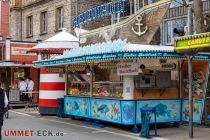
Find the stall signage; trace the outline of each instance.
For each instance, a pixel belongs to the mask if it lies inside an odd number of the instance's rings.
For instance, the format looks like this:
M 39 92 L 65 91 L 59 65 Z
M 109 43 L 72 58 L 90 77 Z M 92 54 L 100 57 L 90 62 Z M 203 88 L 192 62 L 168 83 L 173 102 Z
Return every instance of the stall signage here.
M 138 75 L 139 71 L 139 64 L 135 63 L 118 63 L 117 66 L 117 74 L 120 75 Z
M 176 64 L 174 63 L 163 63 L 162 66 L 163 69 L 169 69 L 173 70 L 176 69 Z
M 29 52 L 30 48 L 16 47 L 12 47 L 11 50 L 11 54 L 14 55 L 36 55 L 36 53 L 27 53 L 28 50 Z
M 113 15 L 117 13 L 124 13 L 125 9 L 125 1 L 127 0 L 118 0 L 120 1 L 116 3 L 116 2 L 105 3 L 102 5 L 97 6 L 90 9 L 85 12 L 84 12 L 77 16 L 74 16 L 73 21 L 74 29 L 88 22 L 89 21 L 97 19 L 101 17 Z
M 101 63 L 97 66 L 101 69 L 116 69 L 116 63 Z
M 190 36 L 183 37 L 175 39 L 175 49 L 179 51 L 182 51 L 192 49 L 197 49 L 206 47 L 210 47 L 210 35 L 209 33 L 207 34 L 202 34 Z
M 64 70 L 62 69 L 64 68 L 52 67 L 47 67 L 46 69 L 46 73 L 47 72 L 59 73 Z

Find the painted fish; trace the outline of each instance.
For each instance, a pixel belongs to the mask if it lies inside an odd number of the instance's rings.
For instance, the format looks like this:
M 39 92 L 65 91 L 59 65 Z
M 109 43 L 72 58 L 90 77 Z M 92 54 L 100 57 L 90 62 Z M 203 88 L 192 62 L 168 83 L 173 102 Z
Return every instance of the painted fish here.
M 167 115 L 168 116 L 170 117 L 171 116 L 170 113 L 171 115 L 171 110 L 167 110 L 167 106 L 161 103 L 160 102 L 157 106 L 156 104 L 156 110 L 157 116 L 163 116 L 163 117 Z
M 107 105 L 104 104 L 100 106 L 97 110 L 97 111 L 105 114 L 105 116 L 108 111 L 109 113 L 109 109 Z
M 79 106 L 77 102 L 75 100 L 74 103 L 74 110 L 78 110 L 79 108 Z

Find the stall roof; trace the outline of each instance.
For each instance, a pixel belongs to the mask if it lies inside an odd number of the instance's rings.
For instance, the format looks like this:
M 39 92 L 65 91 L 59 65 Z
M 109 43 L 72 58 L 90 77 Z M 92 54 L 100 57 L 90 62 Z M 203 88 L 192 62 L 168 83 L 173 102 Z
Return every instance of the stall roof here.
M 56 53 L 60 54 L 61 53 L 65 50 L 68 50 L 73 49 L 79 47 L 79 39 L 71 34 L 66 31 L 68 30 L 64 29 L 63 28 L 62 32 L 61 32 L 50 38 L 42 42 L 38 43 L 38 45 L 32 48 L 27 52 L 29 53 L 33 52 L 48 53 Z
M 175 59 L 186 59 L 186 56 L 183 56 L 175 52 L 173 46 L 165 46 L 149 45 L 135 44 L 131 44 L 127 43 L 127 40 L 123 40 L 120 39 L 116 40 L 104 43 L 100 43 L 86 46 L 75 49 L 64 51 L 63 55 L 59 56 L 54 59 L 48 60 L 38 61 L 34 62 L 34 66 L 37 67 L 41 67 L 57 65 L 61 65 L 78 63 L 91 62 L 100 62 L 112 60 L 129 59 L 140 59 L 155 58 L 166 59 L 170 58 Z M 210 55 L 206 54 L 198 54 L 195 58 L 195 59 L 208 60 L 210 59 Z

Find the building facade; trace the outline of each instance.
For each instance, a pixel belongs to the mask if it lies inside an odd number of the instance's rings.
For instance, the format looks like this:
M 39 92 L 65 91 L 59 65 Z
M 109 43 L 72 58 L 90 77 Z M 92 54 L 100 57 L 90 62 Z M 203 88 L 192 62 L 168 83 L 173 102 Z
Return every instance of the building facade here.
M 61 1 L 53 0 L 13 0 L 12 3 L 10 21 L 11 31 L 11 35 L 14 40 L 24 40 L 29 41 L 44 40 L 54 35 L 62 30 L 62 28 L 67 28 L 69 32 L 74 33 L 73 28 L 73 24 L 72 20 L 74 16 L 98 4 L 102 4 L 104 0 L 93 0 L 89 1 L 81 0 L 59 0 Z M 90 25 L 89 28 L 91 28 Z
M 9 33 L 9 16 L 10 12 L 9 7 L 9 2 L 7 0 L 3 1 L 1 0 L 0 3 L 0 36 L 1 34 L 4 40 L 8 35 Z

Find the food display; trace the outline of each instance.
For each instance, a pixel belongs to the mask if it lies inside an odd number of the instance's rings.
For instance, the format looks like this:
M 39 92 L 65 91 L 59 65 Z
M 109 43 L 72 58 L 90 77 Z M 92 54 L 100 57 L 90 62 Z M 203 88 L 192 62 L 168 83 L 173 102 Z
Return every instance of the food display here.
M 90 95 L 90 83 L 87 81 L 86 80 L 83 76 L 84 75 L 73 74 L 69 74 L 68 77 L 68 95 L 73 95 L 88 96 Z
M 100 82 L 94 82 L 93 94 L 94 96 L 105 97 L 118 98 L 122 98 L 123 90 L 123 84 L 122 82 L 112 81 L 102 81 Z

